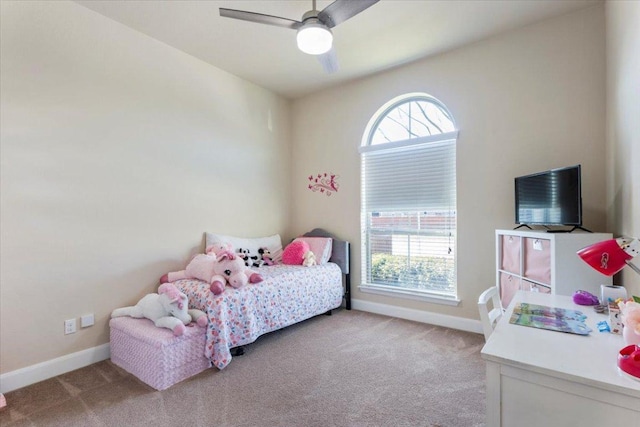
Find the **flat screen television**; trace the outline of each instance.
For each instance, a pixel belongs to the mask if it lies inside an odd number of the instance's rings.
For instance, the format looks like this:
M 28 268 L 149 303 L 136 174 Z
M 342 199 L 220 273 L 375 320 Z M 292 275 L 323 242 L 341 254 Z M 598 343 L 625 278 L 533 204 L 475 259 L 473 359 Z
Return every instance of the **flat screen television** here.
M 546 226 L 559 225 L 571 225 L 580 227 L 582 224 L 581 173 L 581 165 L 555 169 L 515 178 L 515 224 L 530 225 L 542 225 Z

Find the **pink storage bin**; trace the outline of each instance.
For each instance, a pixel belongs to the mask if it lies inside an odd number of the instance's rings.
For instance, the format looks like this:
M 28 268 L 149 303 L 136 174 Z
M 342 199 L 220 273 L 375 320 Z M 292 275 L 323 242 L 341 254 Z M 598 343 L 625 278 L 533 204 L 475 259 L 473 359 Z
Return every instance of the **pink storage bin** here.
M 149 319 L 138 319 L 127 317 L 118 317 L 110 320 L 110 349 L 112 362 L 135 376 L 148 385 L 158 390 L 163 390 L 210 367 L 211 361 L 204 357 L 205 339 L 206 328 L 195 325 L 187 327 L 183 335 L 176 337 L 170 329 L 156 327 Z
M 551 284 L 551 258 L 550 241 L 546 239 L 529 238 L 525 238 L 523 242 L 524 244 L 524 277 L 547 284 Z
M 518 290 L 520 290 L 521 281 L 519 277 L 504 273 L 500 273 L 499 277 L 500 285 L 500 297 L 502 305 L 505 309 L 509 305 L 513 297 Z
M 516 274 L 520 274 L 520 260 L 521 242 L 521 238 L 517 236 L 504 235 L 501 238 L 502 240 L 501 269 Z

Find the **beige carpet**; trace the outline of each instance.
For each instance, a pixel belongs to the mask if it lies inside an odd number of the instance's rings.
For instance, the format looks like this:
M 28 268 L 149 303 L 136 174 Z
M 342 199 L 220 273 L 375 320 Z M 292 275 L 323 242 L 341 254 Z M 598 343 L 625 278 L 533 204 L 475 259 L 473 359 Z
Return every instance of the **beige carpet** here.
M 320 316 L 263 337 L 246 348 L 245 356 L 237 357 L 222 372 L 213 368 L 161 392 L 154 390 L 108 361 L 103 362 L 6 394 L 8 407 L 0 412 L 0 426 L 185 426 L 483 426 L 485 417 L 485 373 L 480 354 L 484 339 L 479 335 L 356 311 L 336 310 L 332 316 Z

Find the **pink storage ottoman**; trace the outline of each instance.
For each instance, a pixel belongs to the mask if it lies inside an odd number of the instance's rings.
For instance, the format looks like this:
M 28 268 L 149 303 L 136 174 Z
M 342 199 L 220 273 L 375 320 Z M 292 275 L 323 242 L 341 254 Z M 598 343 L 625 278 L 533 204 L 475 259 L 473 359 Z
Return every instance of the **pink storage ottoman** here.
M 198 326 L 194 323 L 187 327 L 184 334 L 176 337 L 169 329 L 156 327 L 150 319 L 137 319 L 129 317 L 119 317 L 110 319 L 110 349 L 112 362 L 135 376 L 145 383 L 158 390 L 163 390 L 210 367 L 211 361 L 204 357 L 205 339 L 206 328 Z

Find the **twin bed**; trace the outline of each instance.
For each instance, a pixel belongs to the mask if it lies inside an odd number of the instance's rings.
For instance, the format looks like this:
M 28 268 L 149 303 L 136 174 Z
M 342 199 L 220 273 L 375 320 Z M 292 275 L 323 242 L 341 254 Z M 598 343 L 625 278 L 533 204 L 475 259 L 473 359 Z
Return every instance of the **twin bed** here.
M 188 296 L 190 307 L 202 310 L 207 314 L 209 322 L 207 327 L 204 354 L 218 369 L 224 369 L 232 360 L 232 350 L 253 342 L 262 335 L 330 311 L 341 306 L 344 297 L 346 310 L 350 310 L 349 242 L 337 239 L 323 229 L 316 229 L 303 235 L 307 237 L 323 237 L 332 239 L 331 257 L 327 263 L 310 267 L 285 265 L 262 266 L 258 270 L 265 280 L 261 283 L 248 285 L 238 289 L 227 286 L 225 292 L 219 295 L 211 294 L 208 284 L 197 280 L 184 279 L 173 283 Z

